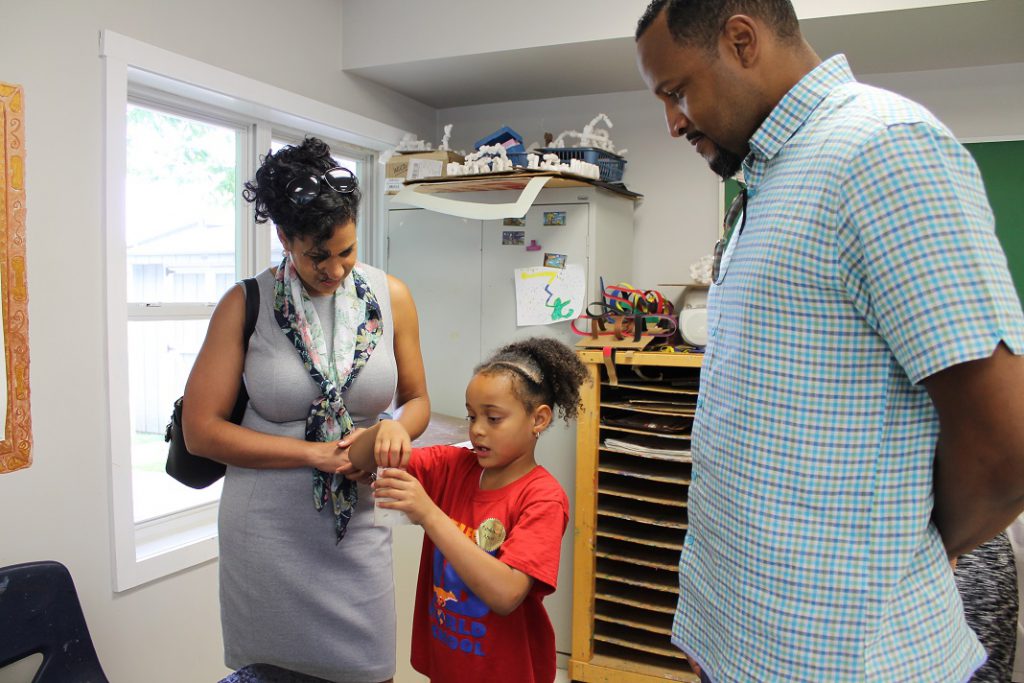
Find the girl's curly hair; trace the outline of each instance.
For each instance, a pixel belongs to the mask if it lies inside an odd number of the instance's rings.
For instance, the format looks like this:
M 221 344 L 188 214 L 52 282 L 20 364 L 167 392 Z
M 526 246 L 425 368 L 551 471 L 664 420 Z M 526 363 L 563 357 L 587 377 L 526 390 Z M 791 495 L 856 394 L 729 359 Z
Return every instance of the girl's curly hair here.
M 488 359 L 475 368 L 474 374 L 505 374 L 510 377 L 514 393 L 529 412 L 543 404 L 549 405 L 567 423 L 578 415 L 580 403 L 580 387 L 590 379 L 587 369 L 570 347 L 552 338 L 534 337 L 504 346 Z
M 336 227 L 357 220 L 361 196 L 358 186 L 352 193 L 342 194 L 326 188 L 312 201 L 303 205 L 294 204 L 287 196 L 286 187 L 293 178 L 311 175 L 318 176 L 337 166 L 326 143 L 316 137 L 307 137 L 300 146 L 288 145 L 263 157 L 254 179 L 244 184 L 243 198 L 254 205 L 256 223 L 274 222 L 289 239 L 310 237 L 319 242 L 330 239 Z

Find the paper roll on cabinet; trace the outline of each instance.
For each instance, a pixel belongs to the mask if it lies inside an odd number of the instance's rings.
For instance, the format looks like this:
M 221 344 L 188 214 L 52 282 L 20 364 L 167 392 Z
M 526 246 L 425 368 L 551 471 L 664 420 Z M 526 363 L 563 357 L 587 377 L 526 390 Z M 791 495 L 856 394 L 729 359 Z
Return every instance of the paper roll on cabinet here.
M 577 467 L 574 554 L 572 644 L 569 672 L 572 680 L 587 683 L 653 683 L 659 681 L 698 682 L 683 653 L 669 642 L 678 591 L 677 567 L 688 524 L 688 489 L 691 475 L 690 434 L 696 403 L 701 355 L 619 351 L 613 356 L 614 376 L 609 373 L 601 351 L 580 351 L 579 355 L 589 369 L 592 382 L 584 388 L 583 405 L 577 424 Z

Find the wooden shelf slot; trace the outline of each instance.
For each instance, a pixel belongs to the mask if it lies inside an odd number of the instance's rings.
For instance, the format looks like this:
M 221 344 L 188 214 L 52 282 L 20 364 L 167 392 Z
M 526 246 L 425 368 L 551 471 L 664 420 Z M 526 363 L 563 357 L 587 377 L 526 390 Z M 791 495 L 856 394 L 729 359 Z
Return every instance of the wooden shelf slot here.
M 671 644 L 670 635 L 653 634 L 649 632 L 613 624 L 598 622 L 595 626 L 594 639 L 600 641 L 610 643 L 638 651 L 655 653 L 664 657 L 686 661 L 686 657 L 681 651 Z
M 672 616 L 620 604 L 614 604 L 598 601 L 595 612 L 596 620 L 666 636 L 671 637 L 671 629 L 673 621 Z
M 597 556 L 605 556 L 646 566 L 673 571 L 678 569 L 680 553 L 676 550 L 628 542 L 613 538 L 598 538 L 596 548 Z
M 603 580 L 598 580 L 595 586 L 595 598 L 607 602 L 612 602 L 667 615 L 674 616 L 677 602 L 677 594 L 607 582 Z
M 606 432 L 606 437 L 619 438 L 629 441 L 628 437 L 616 437 L 611 432 L 618 432 L 624 434 L 633 434 L 645 437 L 651 437 L 665 439 L 671 439 L 674 441 L 663 445 L 667 447 L 680 448 L 687 448 L 681 444 L 676 442 L 680 441 L 688 444 L 691 440 L 691 436 L 690 432 L 674 433 L 659 432 L 606 422 L 600 422 L 600 429 Z
M 696 397 L 698 394 L 698 388 L 680 388 L 668 386 L 661 386 L 637 382 L 621 382 L 615 386 L 608 383 L 602 383 L 602 387 L 606 387 L 606 391 L 614 391 L 614 389 L 619 389 L 627 391 L 631 391 L 664 394 L 683 397 Z
M 601 677 L 584 680 L 605 683 L 613 683 L 618 680 L 628 683 L 641 682 L 645 683 L 657 681 L 675 681 L 683 683 L 699 683 L 699 677 L 693 674 L 686 661 L 670 657 L 661 657 L 653 653 L 641 652 L 632 649 L 620 647 L 611 643 L 598 643 L 598 650 L 589 664 L 602 670 L 613 672 L 613 677 Z M 620 680 L 614 676 L 616 672 L 628 672 L 627 676 L 640 676 L 640 678 L 623 676 Z
M 606 537 L 624 541 L 644 544 L 681 552 L 685 535 L 685 531 L 637 523 L 615 517 L 598 517 L 596 533 L 598 537 Z
M 598 466 L 598 473 L 604 472 L 629 477 L 637 477 L 657 482 L 679 485 L 689 485 L 691 481 L 691 463 L 677 459 L 654 458 L 615 451 L 602 447 L 599 455 Z
M 629 500 L 636 500 L 673 507 L 683 508 L 687 507 L 687 500 L 684 493 L 677 497 L 672 497 L 668 495 L 657 493 L 649 493 L 630 490 L 628 486 L 613 482 L 602 482 L 599 477 L 598 495 L 603 496 L 619 497 Z
M 636 586 L 678 594 L 678 575 L 674 572 L 643 567 L 604 558 L 597 558 L 597 566 L 596 577 Z

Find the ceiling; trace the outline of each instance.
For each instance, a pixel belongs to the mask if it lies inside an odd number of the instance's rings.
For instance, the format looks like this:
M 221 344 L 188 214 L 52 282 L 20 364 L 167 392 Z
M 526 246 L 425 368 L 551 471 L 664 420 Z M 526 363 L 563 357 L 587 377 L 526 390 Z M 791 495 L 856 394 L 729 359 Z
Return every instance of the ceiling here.
M 636 68 L 634 42 L 631 36 L 597 41 L 572 43 L 391 64 L 365 66 L 346 70 L 438 109 L 490 103 L 638 90 L 645 88 Z M 805 37 L 823 58 L 839 52 L 846 54 L 855 73 L 860 75 L 1024 63 L 1024 0 L 990 0 L 982 2 L 810 19 L 801 22 Z

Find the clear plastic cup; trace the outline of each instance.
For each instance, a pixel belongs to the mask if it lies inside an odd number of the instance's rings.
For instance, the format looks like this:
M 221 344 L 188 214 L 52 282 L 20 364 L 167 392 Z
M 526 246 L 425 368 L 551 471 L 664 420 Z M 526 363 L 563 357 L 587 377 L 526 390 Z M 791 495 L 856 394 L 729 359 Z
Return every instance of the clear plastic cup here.
M 374 497 L 374 526 L 391 527 L 413 524 L 406 514 L 399 510 L 384 508 L 380 506 L 380 502 L 390 501 L 393 499 Z M 376 476 L 380 477 L 384 470 L 389 468 L 377 467 Z

